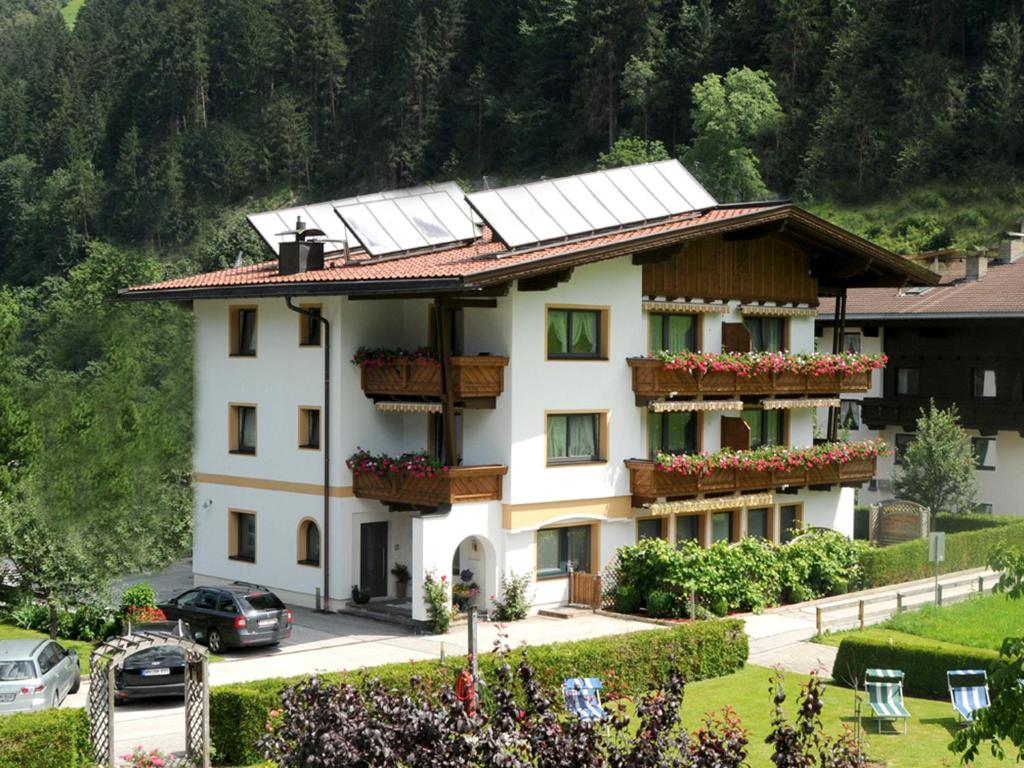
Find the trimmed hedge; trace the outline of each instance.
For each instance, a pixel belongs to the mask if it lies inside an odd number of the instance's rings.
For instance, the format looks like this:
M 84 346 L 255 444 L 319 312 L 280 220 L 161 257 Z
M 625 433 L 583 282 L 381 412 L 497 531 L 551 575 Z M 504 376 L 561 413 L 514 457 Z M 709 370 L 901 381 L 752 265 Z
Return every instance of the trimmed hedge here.
M 935 572 L 935 565 L 928 562 L 928 539 L 919 539 L 881 548 L 872 548 L 861 555 L 861 563 L 865 588 L 876 587 L 931 577 Z M 940 564 L 939 572 L 943 573 L 985 566 L 993 549 L 1001 543 L 1024 549 L 1024 521 L 1016 521 L 1011 524 L 971 531 L 948 534 L 946 538 L 945 561 Z
M 748 640 L 740 620 L 716 620 L 688 623 L 666 629 L 646 631 L 573 642 L 534 646 L 512 651 L 510 660 L 514 665 L 525 652 L 548 694 L 557 694 L 565 678 L 580 676 L 599 677 L 630 695 L 637 695 L 649 689 L 652 681 L 667 676 L 672 656 L 688 681 L 724 676 L 742 668 L 748 654 Z M 280 705 L 281 689 L 302 677 L 269 679 L 243 684 L 214 687 L 210 695 L 210 718 L 211 736 L 216 758 L 219 764 L 246 765 L 258 762 L 260 757 L 255 748 L 256 742 L 264 734 L 268 711 Z M 453 684 L 457 673 L 467 665 L 466 657 L 450 657 L 443 663 L 434 660 L 394 664 L 324 675 L 326 679 L 358 685 L 368 679 L 379 679 L 389 688 L 408 688 L 412 677 L 419 677 L 425 690 L 431 691 Z M 478 664 L 481 676 L 489 685 L 495 682 L 498 657 L 489 652 L 480 656 Z
M 31 713 L 21 713 L 0 717 L 0 768 L 85 768 L 92 765 L 88 718 L 85 709 L 54 709 Z
M 967 514 L 959 515 L 947 513 L 940 513 L 935 516 L 933 530 L 948 534 L 997 528 L 1017 524 L 1022 522 L 1021 518 L 1013 516 L 997 516 L 990 514 Z
M 899 669 L 905 672 L 904 688 L 905 694 L 938 699 L 948 698 L 946 671 L 956 669 L 988 669 L 999 657 L 998 652 L 924 638 L 899 632 L 880 630 L 866 630 L 852 634 L 841 641 L 832 672 L 833 678 L 844 686 L 852 687 L 855 680 L 862 683 L 867 668 L 882 668 Z

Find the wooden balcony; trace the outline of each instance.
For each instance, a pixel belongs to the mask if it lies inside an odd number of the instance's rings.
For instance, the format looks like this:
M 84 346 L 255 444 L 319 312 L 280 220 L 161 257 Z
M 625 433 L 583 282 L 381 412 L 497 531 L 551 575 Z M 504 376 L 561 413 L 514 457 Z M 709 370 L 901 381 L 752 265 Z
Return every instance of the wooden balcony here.
M 390 364 L 379 366 L 369 366 L 361 368 L 361 385 L 365 395 L 371 398 L 443 398 L 443 381 L 441 364 L 429 361 L 421 361 L 411 358 L 399 358 Z M 506 357 L 479 355 L 475 356 L 456 356 L 451 358 L 454 398 L 462 407 L 479 408 L 493 408 L 497 397 L 503 393 L 504 370 L 510 359 Z
M 786 471 L 770 470 L 761 471 L 745 469 L 717 469 L 707 476 L 690 475 L 656 470 L 656 462 L 647 460 L 629 460 L 625 462 L 630 474 L 630 488 L 635 506 L 662 498 L 670 500 L 691 497 L 701 494 L 713 494 L 770 490 L 779 488 L 836 485 L 858 485 L 873 479 L 877 461 L 873 458 L 811 468 L 803 467 Z
M 502 465 L 454 466 L 446 472 L 427 479 L 409 476 L 394 476 L 382 477 L 369 473 L 360 473 L 353 477 L 354 495 L 359 498 L 374 499 L 390 505 L 413 507 L 435 507 L 446 504 L 502 500 L 502 477 L 508 472 L 507 467 Z
M 934 397 L 936 408 L 945 409 L 956 403 L 961 425 L 969 429 L 976 429 L 984 435 L 992 435 L 1001 430 L 1013 430 L 1024 436 L 1024 403 L 1002 400 L 973 399 L 966 396 L 957 399 Z M 893 396 L 882 398 L 866 398 L 861 401 L 861 422 L 871 429 L 884 429 L 888 427 L 896 427 L 908 432 L 916 432 L 916 423 L 922 411 L 927 412 L 930 406 L 930 399 L 926 397 Z
M 681 369 L 669 369 L 659 360 L 644 358 L 628 358 L 627 362 L 632 370 L 633 389 L 638 405 L 644 405 L 652 399 L 676 396 L 682 397 L 703 395 L 735 397 L 741 395 L 813 395 L 866 392 L 870 386 L 871 371 L 847 375 L 837 374 L 815 375 L 787 372 L 749 376 L 741 376 L 732 372 L 691 373 Z

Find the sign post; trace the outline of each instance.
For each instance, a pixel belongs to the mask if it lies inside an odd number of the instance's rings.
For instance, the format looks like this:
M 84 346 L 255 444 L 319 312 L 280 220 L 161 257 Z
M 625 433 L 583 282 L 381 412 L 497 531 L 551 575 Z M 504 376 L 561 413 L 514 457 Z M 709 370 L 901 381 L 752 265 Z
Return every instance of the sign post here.
M 945 558 L 945 542 L 946 534 L 943 532 L 933 532 L 929 534 L 929 562 L 935 563 L 935 600 L 938 605 L 941 601 L 939 587 L 939 564 L 943 562 Z

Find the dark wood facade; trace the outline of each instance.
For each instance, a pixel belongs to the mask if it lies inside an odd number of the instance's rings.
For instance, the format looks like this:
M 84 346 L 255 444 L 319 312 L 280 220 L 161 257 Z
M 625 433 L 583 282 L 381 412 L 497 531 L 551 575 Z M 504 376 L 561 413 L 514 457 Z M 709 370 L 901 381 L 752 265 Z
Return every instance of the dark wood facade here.
M 738 300 L 745 302 L 803 303 L 815 307 L 818 303 L 818 282 L 810 273 L 810 255 L 806 250 L 777 236 L 767 235 L 752 239 L 728 239 L 729 235 L 716 235 L 694 241 L 664 252 L 662 260 L 643 264 L 643 294 L 673 299 L 698 297 L 707 300 Z
M 989 435 L 1001 430 L 1014 430 L 1024 433 L 1024 338 L 1018 324 L 964 320 L 956 322 L 921 320 L 913 324 L 892 325 L 884 328 L 883 349 L 890 359 L 883 375 L 883 397 L 865 399 L 862 405 L 862 421 L 873 430 L 893 426 L 912 432 L 921 411 L 933 399 L 939 408 L 957 404 L 963 426 Z M 995 396 L 982 396 L 975 379 L 985 371 L 994 372 Z M 916 371 L 916 386 L 901 392 L 899 385 L 902 371 Z
M 442 365 L 432 362 L 425 362 L 407 358 L 401 358 L 388 365 L 363 368 L 361 372 L 361 385 L 366 396 L 375 398 L 388 397 L 400 398 L 419 397 L 435 399 L 441 398 L 444 394 Z M 504 370 L 510 360 L 506 357 L 481 355 L 477 356 L 451 356 L 453 394 L 455 400 L 465 407 L 493 408 L 497 397 L 502 394 L 504 383 Z
M 436 507 L 443 504 L 502 500 L 502 478 L 507 472 L 507 467 L 500 465 L 451 467 L 447 472 L 428 478 L 420 478 L 409 476 L 396 476 L 382 477 L 367 473 L 356 474 L 353 479 L 353 492 L 356 497 L 376 500 L 405 507 Z

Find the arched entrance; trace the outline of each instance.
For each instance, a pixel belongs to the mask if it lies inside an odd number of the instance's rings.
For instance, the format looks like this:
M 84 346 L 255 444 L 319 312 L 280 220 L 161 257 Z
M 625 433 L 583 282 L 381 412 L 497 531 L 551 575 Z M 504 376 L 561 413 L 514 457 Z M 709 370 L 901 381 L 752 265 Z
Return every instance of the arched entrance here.
M 181 647 L 185 652 L 185 714 L 186 762 L 172 764 L 180 767 L 210 768 L 209 690 L 208 657 L 206 649 L 193 641 L 169 633 L 148 631 L 142 634 L 113 637 L 98 646 L 90 656 L 91 673 L 87 704 L 91 743 L 95 760 L 100 766 L 115 766 L 118 758 L 115 748 L 114 718 L 115 696 L 115 675 L 129 656 L 146 649 L 170 646 Z
M 493 546 L 484 536 L 472 535 L 463 539 L 455 548 L 452 558 L 452 593 L 453 605 L 461 611 L 473 604 L 481 612 L 487 612 L 491 607 L 489 597 L 496 594 L 497 586 L 495 570 L 497 563 L 496 554 Z

